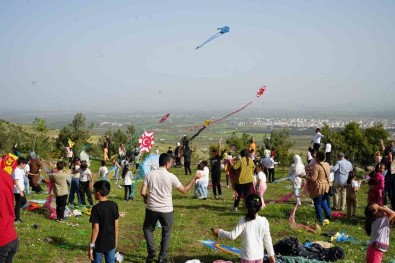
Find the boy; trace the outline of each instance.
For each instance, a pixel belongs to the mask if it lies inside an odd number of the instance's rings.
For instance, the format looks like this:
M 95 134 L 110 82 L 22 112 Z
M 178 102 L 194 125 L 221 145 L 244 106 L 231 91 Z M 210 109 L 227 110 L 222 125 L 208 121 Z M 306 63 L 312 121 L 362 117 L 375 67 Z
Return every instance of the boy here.
M 117 204 L 107 199 L 107 197 L 110 191 L 110 183 L 107 181 L 98 181 L 93 184 L 95 200 L 99 200 L 99 203 L 93 206 L 91 212 L 90 221 L 92 224 L 92 230 L 89 253 L 89 259 L 94 263 L 102 262 L 101 261 L 104 254 L 106 263 L 115 263 L 115 251 L 117 246 L 118 232 L 118 223 L 119 213 Z
M 101 162 L 101 166 L 99 170 L 99 171 L 100 180 L 104 180 L 108 179 L 106 177 L 108 173 L 109 172 L 107 167 L 106 166 L 106 161 L 102 160 Z
M 25 174 L 24 169 L 28 161 L 24 158 L 19 158 L 17 161 L 17 166 L 14 170 L 12 174 L 12 178 L 14 183 L 14 187 L 15 207 L 15 223 L 21 223 L 22 221 L 20 218 L 20 211 L 21 207 L 25 205 L 27 201 L 24 194 L 24 176 Z

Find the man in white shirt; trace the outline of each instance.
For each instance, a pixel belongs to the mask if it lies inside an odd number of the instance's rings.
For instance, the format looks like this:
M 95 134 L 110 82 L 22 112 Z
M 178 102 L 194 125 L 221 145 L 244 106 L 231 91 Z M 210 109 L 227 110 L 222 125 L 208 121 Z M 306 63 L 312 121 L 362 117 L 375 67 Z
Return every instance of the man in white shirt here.
M 329 139 L 325 146 L 325 161 L 329 164 L 331 164 L 331 148 L 332 144 L 331 146 L 332 141 L 330 140 Z
M 12 174 L 12 178 L 14 182 L 14 187 L 15 209 L 15 223 L 21 223 L 22 221 L 20 218 L 20 211 L 21 207 L 25 205 L 27 202 L 24 193 L 24 179 L 25 173 L 24 169 L 28 161 L 24 158 L 19 158 L 17 161 L 18 165 L 17 166 L 14 170 Z
M 320 144 L 321 138 L 326 137 L 320 133 L 320 129 L 318 127 L 315 131 L 315 133 L 312 143 L 313 141 L 313 148 L 318 152 L 320 148 Z
M 186 194 L 195 183 L 196 179 L 200 178 L 199 175 L 194 176 L 187 186 L 183 186 L 177 177 L 168 171 L 172 166 L 172 158 L 170 154 L 166 153 L 162 153 L 159 158 L 159 168 L 148 173 L 145 177 L 141 191 L 141 194 L 146 204 L 146 209 L 143 230 L 146 241 L 148 255 L 146 259 L 147 263 L 153 262 L 156 255 L 154 238 L 153 234 L 157 221 L 159 220 L 162 226 L 162 233 L 161 248 L 158 261 L 159 263 L 163 263 L 168 261 L 167 257 L 173 220 L 172 188 L 175 188 L 182 193 Z

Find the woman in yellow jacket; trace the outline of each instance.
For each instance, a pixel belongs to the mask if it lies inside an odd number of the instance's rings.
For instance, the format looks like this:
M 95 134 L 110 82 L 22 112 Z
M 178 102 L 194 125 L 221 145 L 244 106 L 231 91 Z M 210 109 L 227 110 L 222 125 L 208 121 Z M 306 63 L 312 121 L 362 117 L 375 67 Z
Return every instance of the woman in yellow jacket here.
M 232 166 L 236 172 L 235 179 L 235 188 L 237 195 L 234 202 L 233 209 L 235 211 L 237 211 L 241 196 L 243 195 L 245 199 L 251 192 L 253 186 L 255 165 L 253 161 L 249 156 L 249 150 L 242 150 L 240 153 L 240 157 Z

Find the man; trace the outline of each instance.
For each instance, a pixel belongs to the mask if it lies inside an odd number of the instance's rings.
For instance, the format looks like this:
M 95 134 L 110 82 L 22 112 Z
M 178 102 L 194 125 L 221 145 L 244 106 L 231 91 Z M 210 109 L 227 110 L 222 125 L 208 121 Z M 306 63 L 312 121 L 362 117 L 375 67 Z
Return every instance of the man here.
M 12 262 L 12 258 L 16 253 L 19 247 L 19 241 L 16 230 L 14 226 L 14 221 L 15 217 L 14 210 L 14 184 L 11 176 L 6 172 L 0 168 L 0 209 L 1 213 L 0 220 L 0 262 Z
M 30 170 L 28 176 L 32 190 L 38 193 L 42 193 L 42 189 L 39 183 L 41 175 L 40 171 L 42 167 L 41 161 L 38 159 L 36 154 L 33 150 L 30 154 L 31 160 L 29 166 L 30 166 Z
M 347 181 L 349 174 L 349 172 L 353 171 L 352 163 L 345 159 L 344 154 L 345 153 L 339 152 L 337 156 L 338 156 L 338 160 L 335 165 L 331 168 L 331 172 L 334 172 L 334 185 L 333 185 L 335 192 L 333 198 L 333 210 L 337 210 L 340 211 L 345 210 L 346 200 L 346 191 Z M 339 192 L 341 196 L 341 198 L 340 209 L 339 207 Z
M 320 129 L 318 127 L 315 131 L 315 133 L 312 143 L 313 141 L 313 148 L 318 152 L 320 148 L 320 144 L 321 138 L 326 137 L 320 133 Z
M 168 171 L 172 166 L 172 156 L 166 153 L 162 153 L 159 158 L 159 166 L 158 170 L 153 170 L 146 175 L 143 184 L 141 191 L 141 194 L 146 204 L 146 209 L 143 230 L 146 241 L 148 255 L 146 259 L 146 263 L 150 263 L 153 262 L 156 255 L 155 243 L 153 233 L 158 220 L 162 227 L 162 236 L 160 254 L 157 262 L 160 263 L 168 262 L 167 256 L 170 240 L 171 231 L 173 222 L 173 213 L 174 215 L 172 200 L 172 188 L 176 188 L 180 193 L 186 194 L 195 183 L 196 179 L 200 178 L 200 175 L 194 176 L 187 186 L 183 186 L 177 177 Z
M 330 140 L 329 139 L 325 145 L 325 161 L 329 164 L 331 164 L 331 148 L 332 144 L 331 146 L 332 141 Z

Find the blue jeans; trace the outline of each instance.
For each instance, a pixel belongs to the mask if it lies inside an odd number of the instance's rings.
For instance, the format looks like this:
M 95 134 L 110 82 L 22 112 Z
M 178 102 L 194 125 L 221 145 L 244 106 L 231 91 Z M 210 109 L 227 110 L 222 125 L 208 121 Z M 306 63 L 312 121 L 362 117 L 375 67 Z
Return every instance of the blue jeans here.
M 30 189 L 29 180 L 27 175 L 24 175 L 24 180 L 25 190 L 26 194 L 30 194 Z
M 323 195 L 318 196 L 314 198 L 313 198 L 316 215 L 316 216 L 319 221 L 319 222 L 323 222 L 322 213 L 322 208 L 324 211 L 327 219 L 330 219 L 331 215 L 331 212 L 329 207 L 328 206 L 327 199 L 329 196 L 328 192 Z
M 75 201 L 74 200 L 75 194 L 77 194 L 78 201 L 78 205 L 80 205 L 82 204 L 80 195 L 79 190 L 79 179 L 77 178 L 73 178 L 71 181 L 71 183 L 69 199 L 68 203 L 71 204 Z
M 194 195 L 194 196 L 198 196 L 198 192 L 202 197 L 206 198 L 208 197 L 208 193 L 207 188 L 203 182 L 197 182 L 195 186 Z
M 16 253 L 18 251 L 19 245 L 19 240 L 18 238 L 5 245 L 0 247 L 0 263 L 8 263 L 12 262 L 13 257 Z
M 108 263 L 115 263 L 115 256 L 116 250 L 115 248 L 107 252 L 99 252 L 94 250 L 93 254 L 94 260 L 93 259 L 92 263 L 101 263 L 102 261 L 103 255 L 105 258 L 105 262 Z

